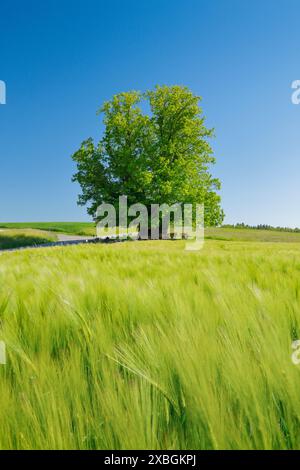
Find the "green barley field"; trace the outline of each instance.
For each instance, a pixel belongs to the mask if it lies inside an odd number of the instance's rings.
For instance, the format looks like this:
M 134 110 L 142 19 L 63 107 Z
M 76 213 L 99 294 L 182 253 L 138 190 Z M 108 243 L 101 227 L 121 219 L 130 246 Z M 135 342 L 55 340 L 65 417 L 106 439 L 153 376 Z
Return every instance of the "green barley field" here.
M 220 240 L 207 240 L 201 252 L 186 252 L 184 241 L 161 241 L 127 242 L 118 244 L 59 247 L 0 253 L 0 339 L 6 343 L 7 363 L 0 366 L 0 449 L 300 449 L 300 366 L 293 365 L 291 342 L 300 337 L 300 239 L 271 241 L 248 234 L 251 241 L 240 238 L 236 232 Z

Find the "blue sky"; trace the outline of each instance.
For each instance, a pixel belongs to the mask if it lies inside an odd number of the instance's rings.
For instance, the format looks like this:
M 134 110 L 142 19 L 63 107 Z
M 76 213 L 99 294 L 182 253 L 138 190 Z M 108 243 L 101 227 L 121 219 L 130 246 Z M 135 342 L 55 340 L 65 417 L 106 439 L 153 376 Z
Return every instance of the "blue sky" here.
M 226 222 L 267 223 L 275 225 L 300 226 L 300 163 L 299 146 L 300 107 L 291 103 L 291 82 L 300 78 L 300 54 L 299 1 L 295 0 L 122 0 L 50 0 L 4 1 L 0 2 L 0 78 L 7 84 L 7 104 L 0 106 L 0 221 L 74 221 L 89 220 L 85 210 L 76 204 L 79 188 L 70 181 L 74 170 L 70 156 L 84 139 L 90 136 L 101 138 L 101 121 L 96 112 L 102 102 L 115 93 L 132 89 L 144 90 L 158 84 L 184 84 L 203 97 L 202 103 L 208 126 L 215 127 L 216 137 L 213 144 L 217 161 L 212 173 L 222 180 L 222 204 L 226 214 Z

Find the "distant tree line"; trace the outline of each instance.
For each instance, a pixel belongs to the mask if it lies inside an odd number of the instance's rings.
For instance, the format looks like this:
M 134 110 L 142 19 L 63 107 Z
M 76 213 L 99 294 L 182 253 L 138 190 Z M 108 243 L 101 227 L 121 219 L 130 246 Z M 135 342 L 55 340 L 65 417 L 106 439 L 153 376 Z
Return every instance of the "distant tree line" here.
M 222 225 L 223 228 L 227 228 L 246 229 L 267 230 L 275 231 L 288 232 L 300 233 L 300 228 L 295 227 L 297 228 L 282 227 L 278 226 L 276 227 L 266 224 L 261 224 L 254 226 L 249 225 L 244 223 L 239 223 L 235 224 L 226 224 Z

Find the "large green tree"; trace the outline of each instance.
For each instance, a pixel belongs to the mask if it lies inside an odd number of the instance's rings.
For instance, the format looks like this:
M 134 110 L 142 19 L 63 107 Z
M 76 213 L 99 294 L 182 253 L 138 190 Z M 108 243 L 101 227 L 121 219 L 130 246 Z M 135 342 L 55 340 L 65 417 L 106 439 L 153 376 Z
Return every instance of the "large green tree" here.
M 205 126 L 205 119 L 199 104 L 201 99 L 193 94 L 187 87 L 175 86 L 158 86 L 153 90 L 143 94 L 135 91 L 117 94 L 102 106 L 99 112 L 104 114 L 104 133 L 99 143 L 95 144 L 91 138 L 83 142 L 72 158 L 77 163 L 77 171 L 72 180 L 80 184 L 82 191 L 78 201 L 80 205 L 88 205 L 88 213 L 94 217 L 97 207 L 103 202 L 117 204 L 119 196 L 127 195 L 129 204 L 140 202 L 148 207 L 152 204 L 197 203 L 205 203 L 205 225 L 217 225 L 222 222 L 224 215 L 220 205 L 220 197 L 216 191 L 220 189 L 220 182 L 209 173 L 209 166 L 216 162 L 208 139 L 213 136 L 213 131 Z M 149 113 L 143 112 L 144 106 L 148 105 Z

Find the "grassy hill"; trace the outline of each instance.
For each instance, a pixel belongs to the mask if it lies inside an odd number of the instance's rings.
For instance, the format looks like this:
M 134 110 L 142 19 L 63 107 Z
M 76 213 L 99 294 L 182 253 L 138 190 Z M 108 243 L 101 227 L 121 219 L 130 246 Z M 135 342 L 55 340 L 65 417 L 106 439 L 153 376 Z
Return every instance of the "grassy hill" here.
M 96 234 L 95 224 L 91 222 L 30 222 L 25 223 L 0 223 L 0 229 L 8 228 L 9 229 L 34 229 L 38 230 L 59 232 L 69 234 L 93 236 Z
M 205 238 L 208 239 L 220 240 L 235 241 L 243 241 L 266 242 L 285 242 L 300 243 L 300 233 L 294 232 L 287 232 L 276 230 L 246 229 L 228 228 L 222 227 L 220 228 L 209 228 L 205 229 Z
M 56 237 L 55 234 L 47 232 L 41 230 L 25 229 L 6 229 L 2 231 L 0 230 L 0 250 L 11 249 L 21 247 L 26 247 L 36 245 L 41 245 L 47 243 L 56 241 Z
M 222 228 L 205 228 L 205 235 L 206 239 L 237 241 L 290 242 L 300 242 L 300 233 L 279 231 L 280 230 L 269 230 L 253 229 L 249 228 L 243 229 L 220 227 Z M 78 235 L 96 236 L 96 228 L 94 222 L 36 222 L 30 223 L 0 223 L 0 229 L 30 229 Z
M 105 449 L 300 449 L 300 369 L 291 362 L 291 342 L 300 337 L 300 243 L 263 243 L 243 241 L 208 240 L 201 252 L 186 252 L 182 241 L 127 242 L 122 244 L 28 250 L 17 253 L 1 253 L 0 258 L 0 339 L 6 342 L 7 365 L 0 365 L 0 448 Z

